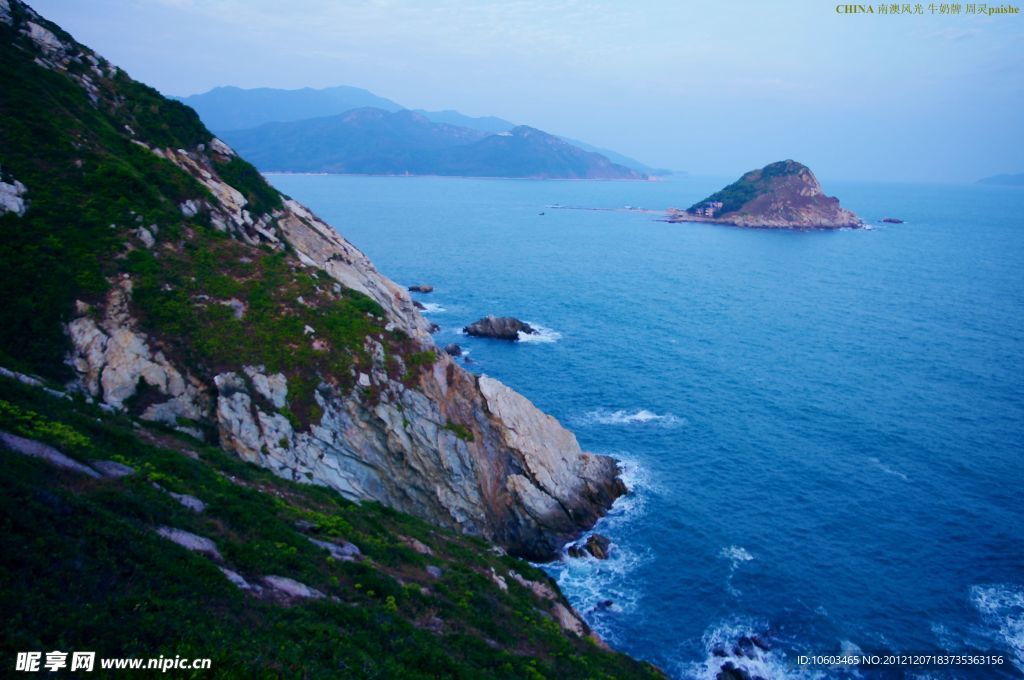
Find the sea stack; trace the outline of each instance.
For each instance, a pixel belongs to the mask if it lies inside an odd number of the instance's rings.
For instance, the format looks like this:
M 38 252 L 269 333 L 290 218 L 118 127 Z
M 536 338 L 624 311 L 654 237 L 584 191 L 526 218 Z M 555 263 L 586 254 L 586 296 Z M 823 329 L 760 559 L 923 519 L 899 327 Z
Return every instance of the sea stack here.
M 513 341 L 519 341 L 519 333 L 528 334 L 533 334 L 537 332 L 532 326 L 513 317 L 497 317 L 489 315 L 463 328 L 463 332 L 471 336 L 492 338 Z
M 806 165 L 786 159 L 746 173 L 740 179 L 693 205 L 685 211 L 669 210 L 668 222 L 700 221 L 755 228 L 823 229 L 855 228 L 863 225 L 862 220 L 852 212 L 841 207 L 837 198 L 825 195 L 812 171 Z

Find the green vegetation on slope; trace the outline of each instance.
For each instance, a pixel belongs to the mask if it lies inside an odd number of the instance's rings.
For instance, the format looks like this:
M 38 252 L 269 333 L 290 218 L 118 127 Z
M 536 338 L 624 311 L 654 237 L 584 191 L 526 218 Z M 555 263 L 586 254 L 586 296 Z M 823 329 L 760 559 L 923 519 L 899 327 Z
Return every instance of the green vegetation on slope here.
M 738 180 L 687 208 L 691 212 L 708 203 L 720 201 L 724 204 L 717 212 L 718 217 L 738 210 L 745 204 L 763 194 L 768 188 L 769 181 L 775 178 L 797 174 L 807 170 L 806 166 L 791 160 L 786 160 L 773 163 L 761 169 L 747 172 Z
M 254 466 L 160 429 L 138 429 L 127 417 L 109 415 L 81 402 L 56 398 L 6 379 L 0 379 L 0 429 L 47 442 L 80 460 L 112 459 L 133 467 L 137 473 L 120 479 L 90 479 L 11 452 L 0 451 L 0 608 L 0 647 L 13 665 L 13 650 L 93 650 L 100 656 L 212 657 L 213 669 L 203 677 L 550 678 L 661 677 L 652 668 L 562 632 L 550 613 L 552 605 L 508 576 L 513 570 L 527 579 L 550 583 L 544 573 L 515 558 L 495 554 L 485 542 L 446 531 L 372 503 L 352 504 L 327 489 L 288 482 Z M 212 559 L 188 551 L 154 534 L 160 525 L 179 528 L 214 540 L 227 566 L 254 583 L 263 575 L 289 576 L 334 598 L 283 604 L 249 595 L 230 584 Z M 348 540 L 360 548 L 365 558 L 354 562 L 336 560 L 306 537 Z M 191 494 L 206 503 L 206 511 L 196 514 L 176 502 L 166 491 Z M 507 592 L 497 587 L 490 569 L 505 577 Z M 423 543 L 433 554 L 414 551 L 409 538 Z M 441 579 L 429 576 L 426 566 L 441 567 Z
M 413 381 L 421 366 L 429 366 L 438 357 L 432 352 L 417 352 L 409 337 L 400 330 L 386 330 L 383 309 L 367 295 L 335 285 L 324 275 L 302 266 L 283 252 L 266 250 L 241 243 L 209 228 L 187 228 L 178 242 L 166 243 L 152 250 L 136 249 L 127 254 L 122 267 L 134 277 L 133 299 L 145 326 L 160 337 L 182 363 L 205 375 L 238 369 L 242 365 L 263 365 L 267 371 L 284 373 L 289 379 L 289 413 L 298 417 L 299 426 L 320 419 L 313 392 L 323 379 L 345 390 L 354 386 L 353 369 L 373 364 L 364 344 L 369 335 L 380 339 L 392 378 Z M 407 356 L 406 369 L 394 358 Z
M 193 149 L 213 139 L 192 110 L 117 71 L 107 78 L 88 72 L 99 93 L 95 105 L 79 82 L 33 63 L 29 40 L 0 23 L 0 161 L 4 173 L 28 186 L 29 208 L 23 217 L 11 213 L 0 216 L 0 280 L 7 302 L 0 309 L 0 364 L 59 379 L 69 378 L 64 360 L 69 344 L 60 324 L 71 319 L 75 299 L 100 305 L 113 281 L 123 274 L 132 275 L 132 303 L 145 331 L 202 377 L 250 363 L 289 376 L 289 416 L 299 428 L 320 417 L 313 393 L 321 379 L 345 389 L 353 386 L 352 368 L 371 363 L 364 346 L 368 334 L 381 339 L 393 377 L 410 382 L 434 358 L 417 356 L 403 368 L 397 358 L 416 353 L 409 339 L 399 331 L 384 331 L 383 309 L 363 294 L 336 287 L 288 254 L 246 244 L 214 229 L 206 212 L 185 219 L 178 205 L 192 199 L 214 200 L 206 188 L 184 171 L 133 141 L 137 139 L 157 148 Z M 211 153 L 217 175 L 244 194 L 253 217 L 282 207 L 282 198 L 246 160 Z M 142 226 L 156 233 L 157 245 L 147 250 L 134 234 Z M 70 38 L 52 23 L 46 25 L 65 40 Z M 88 70 L 71 60 L 71 72 Z M 245 313 L 236 318 L 239 303 Z
M 0 360 L 7 365 L 18 365 L 56 378 L 61 375 L 66 342 L 59 323 L 69 317 L 75 299 L 96 300 L 108 289 L 108 279 L 117 271 L 113 256 L 121 248 L 128 230 L 141 224 L 177 225 L 182 219 L 176 203 L 206 195 L 206 190 L 188 175 L 130 140 L 121 126 L 133 125 L 174 146 L 191 144 L 205 132 L 194 113 L 119 74 L 114 80 L 127 103 L 115 115 L 91 104 L 84 90 L 68 78 L 31 63 L 31 56 L 15 45 L 12 29 L 0 23 L 0 162 L 5 172 L 27 185 L 30 205 L 26 215 L 0 214 L 0 282 L 6 301 L 0 308 Z M 105 88 L 111 81 L 96 79 Z
M 225 162 L 217 163 L 217 171 L 222 180 L 239 190 L 247 198 L 249 210 L 255 214 L 266 213 L 282 207 L 282 202 L 280 194 L 266 183 L 262 176 L 256 168 L 241 158 L 236 156 Z
M 130 412 L 116 415 L 0 377 L 0 429 L 51 444 L 80 461 L 115 460 L 137 471 L 129 477 L 93 479 L 0 449 L 0 648 L 11 656 L 18 650 L 96 651 L 101 657 L 211 657 L 214 677 L 656 677 L 651 668 L 563 632 L 551 615 L 555 604 L 516 582 L 510 572 L 551 585 L 543 573 L 479 540 L 457 535 L 372 503 L 352 504 L 326 488 L 298 485 L 154 425 L 129 419 L 146 405 L 146 388 L 127 403 Z M 71 58 L 64 74 L 33 63 L 38 51 L 25 35 L 0 22 L 0 162 L 3 174 L 27 185 L 28 212 L 0 215 L 0 281 L 6 296 L 0 311 L 0 364 L 64 381 L 68 343 L 61 327 L 81 299 L 99 315 L 113 283 L 127 276 L 132 287 L 132 312 L 155 347 L 207 380 L 216 372 L 255 363 L 289 375 L 289 405 L 283 412 L 298 427 L 318 418 L 313 394 L 322 380 L 345 388 L 366 358 L 368 336 L 381 341 L 391 377 L 412 382 L 437 356 L 414 347 L 404 334 L 386 331 L 379 305 L 300 264 L 291 252 L 244 243 L 214 229 L 207 211 L 186 219 L 178 205 L 186 201 L 216 201 L 191 175 L 136 142 L 197 153 L 212 138 L 192 112 L 98 60 L 98 74 L 86 59 Z M 157 536 L 158 526 L 173 527 L 213 539 L 226 565 L 254 583 L 269 574 L 295 579 L 328 595 L 322 600 L 289 602 L 249 595 L 232 585 L 214 562 Z M 281 198 L 246 162 L 213 154 L 213 172 L 244 194 L 254 218 L 281 205 Z M 351 541 L 362 550 L 361 561 L 338 561 L 308 539 Z M 207 505 L 200 514 L 184 507 L 166 492 L 193 495 Z M 46 21 L 35 18 L 73 48 L 70 36 Z M 23 5 L 10 3 L 16 27 L 26 18 Z M 89 75 L 94 100 L 74 78 Z M 144 226 L 157 238 L 151 247 L 138 230 Z M 414 550 L 412 539 L 429 547 L 431 553 Z M 492 574 L 502 574 L 508 589 L 501 589 Z M 430 576 L 427 566 L 442 568 L 441 577 Z

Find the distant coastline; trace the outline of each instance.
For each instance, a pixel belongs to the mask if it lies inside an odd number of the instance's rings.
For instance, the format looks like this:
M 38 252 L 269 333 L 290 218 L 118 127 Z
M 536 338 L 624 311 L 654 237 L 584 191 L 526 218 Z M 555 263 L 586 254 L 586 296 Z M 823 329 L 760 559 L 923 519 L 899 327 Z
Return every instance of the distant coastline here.
M 978 180 L 976 184 L 995 186 L 1007 186 L 1024 187 L 1024 173 L 1018 174 L 1001 174 L 988 177 Z
M 294 176 L 342 176 L 365 177 L 404 178 L 440 178 L 463 179 L 500 180 L 549 181 L 568 182 L 625 182 L 629 183 L 644 182 L 665 182 L 664 176 L 654 176 L 631 178 L 571 178 L 549 177 L 496 176 L 429 174 L 424 173 L 411 174 L 376 173 L 281 171 L 275 170 L 273 171 L 260 171 L 262 175 L 267 176 L 285 175 Z M 599 210 L 599 208 L 578 208 Z

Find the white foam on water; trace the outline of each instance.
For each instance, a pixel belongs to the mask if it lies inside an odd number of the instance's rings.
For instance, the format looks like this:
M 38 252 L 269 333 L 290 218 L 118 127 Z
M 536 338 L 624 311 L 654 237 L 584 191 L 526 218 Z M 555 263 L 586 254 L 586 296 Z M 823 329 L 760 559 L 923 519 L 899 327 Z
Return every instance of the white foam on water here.
M 741 546 L 732 545 L 724 548 L 719 552 L 719 557 L 728 560 L 730 563 L 729 571 L 726 580 L 726 589 L 732 596 L 737 597 L 742 593 L 732 585 L 733 578 L 740 565 L 746 562 L 751 561 L 755 558 L 751 553 Z
M 561 333 L 535 322 L 529 321 L 525 322 L 534 329 L 535 333 L 530 334 L 521 332 L 518 333 L 518 341 L 522 343 L 553 343 L 558 341 L 562 337 Z
M 774 649 L 767 651 L 748 644 L 743 650 L 737 649 L 740 639 L 763 635 L 769 627 L 766 623 L 747 619 L 733 619 L 720 622 L 706 631 L 701 641 L 705 651 L 705 660 L 697 662 L 677 664 L 672 675 L 697 680 L 716 680 L 724 664 L 731 662 L 736 668 L 745 670 L 752 676 L 772 680 L 793 678 L 802 680 L 831 677 L 828 672 L 832 669 L 800 667 L 787 660 L 785 655 L 773 640 Z
M 1024 586 L 1013 584 L 986 584 L 972 586 L 970 590 L 970 598 L 973 605 L 977 609 L 986 625 L 991 629 L 998 641 L 1009 647 L 1013 656 L 1012 661 L 1017 668 L 1024 673 Z
M 753 560 L 755 558 L 751 553 L 741 546 L 729 546 L 722 549 L 719 554 L 720 557 L 730 560 L 734 564 L 738 565 L 739 563 Z
M 423 315 L 429 314 L 433 314 L 446 312 L 448 310 L 440 304 L 431 302 L 424 302 L 426 303 L 421 303 L 424 307 L 420 310 Z
M 840 655 L 856 655 L 858 656 L 863 655 L 863 650 L 857 644 L 850 640 L 842 639 L 844 640 L 840 640 Z
M 882 462 L 876 457 L 871 457 L 867 460 L 884 473 L 898 477 L 904 481 L 909 482 L 910 478 L 904 473 L 889 466 Z
M 961 641 L 947 626 L 939 623 L 932 623 L 929 628 L 938 642 L 940 648 L 947 651 L 954 651 L 962 648 Z
M 577 418 L 578 424 L 587 425 L 635 425 L 654 424 L 664 427 L 675 427 L 688 424 L 686 419 L 678 417 L 672 414 L 661 414 L 645 409 L 631 411 L 623 409 L 616 410 L 604 409 L 598 409 L 588 412 Z
M 638 567 L 654 558 L 650 546 L 634 544 L 630 539 L 630 526 L 645 513 L 647 496 L 650 492 L 649 475 L 645 469 L 631 461 L 624 461 L 620 458 L 620 475 L 630 492 L 616 500 L 608 514 L 597 523 L 591 533 L 599 533 L 609 538 L 611 543 L 608 560 L 599 560 L 593 557 L 571 558 L 564 553 L 561 560 L 548 564 L 539 565 L 554 577 L 559 587 L 574 607 L 600 636 L 613 645 L 621 643 L 611 625 L 612 617 L 638 614 L 642 586 L 631 575 Z M 612 606 L 600 606 L 608 600 L 612 601 Z

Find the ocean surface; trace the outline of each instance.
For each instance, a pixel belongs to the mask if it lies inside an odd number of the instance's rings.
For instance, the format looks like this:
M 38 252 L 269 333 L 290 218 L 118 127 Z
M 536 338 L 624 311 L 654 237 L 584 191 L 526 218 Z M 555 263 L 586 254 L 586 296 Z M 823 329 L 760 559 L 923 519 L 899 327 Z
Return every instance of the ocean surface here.
M 591 625 L 614 647 L 655 663 L 675 678 L 712 678 L 728 659 L 764 677 L 1022 677 L 1024 661 L 1024 189 L 1006 187 L 825 182 L 825 189 L 870 223 L 870 229 L 829 232 L 755 231 L 701 224 L 669 224 L 635 208 L 687 207 L 731 179 L 687 177 L 646 183 L 272 175 L 273 184 L 315 210 L 374 260 L 380 270 L 402 284 L 430 283 L 436 292 L 417 296 L 440 327 L 437 344 L 457 342 L 469 351 L 468 369 L 502 379 L 575 431 L 584 449 L 619 457 L 632 490 L 595 529 L 613 540 L 612 558 L 559 561 L 546 567 Z M 874 671 L 799 665 L 797 656 L 846 654 L 993 653 L 1005 657 L 1002 667 Z M 517 344 L 462 336 L 462 326 L 489 314 L 517 316 L 540 327 L 542 334 Z M 740 640 L 755 634 L 768 651 Z M 886 216 L 902 217 L 904 225 L 881 224 Z

